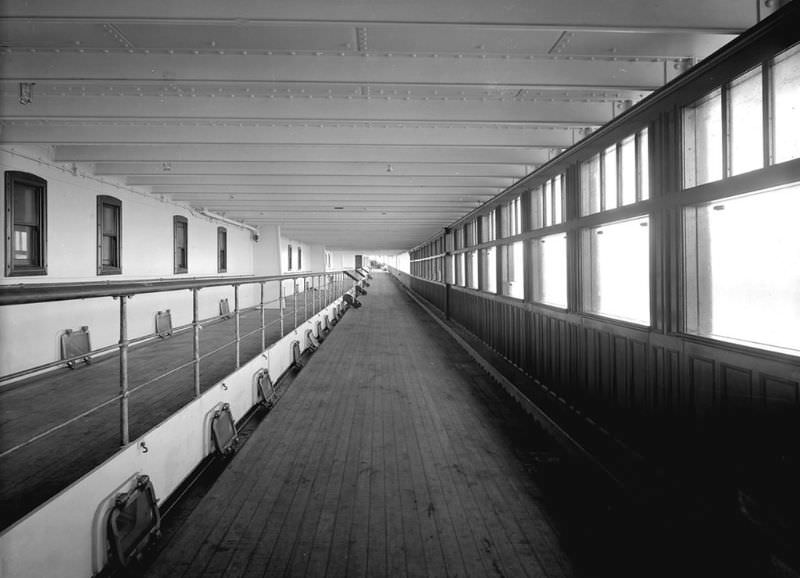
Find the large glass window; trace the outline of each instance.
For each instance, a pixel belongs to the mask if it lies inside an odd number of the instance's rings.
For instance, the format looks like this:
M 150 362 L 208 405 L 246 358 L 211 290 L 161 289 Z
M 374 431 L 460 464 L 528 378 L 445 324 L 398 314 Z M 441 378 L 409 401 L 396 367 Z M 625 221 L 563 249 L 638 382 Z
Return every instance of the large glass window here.
M 494 246 L 486 249 L 481 250 L 482 264 L 482 278 L 481 288 L 486 291 L 493 293 L 497 293 L 497 272 L 496 249 Z
M 774 112 L 775 162 L 782 162 L 796 158 L 800 158 L 800 112 L 800 43 L 775 58 L 773 70 Z
M 478 289 L 479 287 L 478 251 L 470 251 L 467 256 L 467 262 L 468 284 L 469 288 L 474 289 Z
M 466 253 L 460 253 L 455 256 L 456 266 L 456 274 L 457 284 L 462 287 L 466 286 Z
M 603 154 L 603 170 L 602 174 L 603 194 L 602 210 L 610 210 L 618 207 L 617 172 L 617 153 L 616 144 L 605 150 Z
M 692 105 L 685 108 L 683 116 L 684 188 L 689 188 L 721 179 L 723 175 L 722 116 L 722 92 L 718 89 Z
M 585 311 L 646 325 L 650 323 L 649 217 L 641 217 L 636 219 L 614 222 L 583 231 L 583 301 Z
M 565 199 L 564 180 L 561 175 L 557 175 L 531 191 L 531 229 L 533 230 L 562 223 L 565 219 Z
M 593 156 L 580 164 L 581 216 L 615 209 L 621 206 L 629 205 L 649 198 L 648 130 L 645 128 L 615 144 L 606 148 L 602 153 Z
M 507 237 L 516 235 L 522 232 L 521 198 L 517 197 L 508 203 L 503 205 L 501 214 L 502 220 L 502 236 Z
M 520 299 L 524 299 L 524 257 L 523 242 L 519 242 L 509 245 L 502 246 L 502 256 L 503 294 L 512 297 Z
M 173 220 L 174 222 L 174 273 L 186 273 L 188 270 L 188 222 L 186 218 L 181 216 L 174 216 Z
M 601 196 L 600 173 L 600 154 L 593 156 L 589 159 L 581 164 L 581 214 L 586 215 L 600 212 L 601 208 L 600 202 Z
M 687 300 L 686 325 L 689 332 L 725 339 L 800 351 L 800 236 L 797 232 L 797 216 L 800 212 L 800 182 L 780 188 L 719 200 L 685 209 L 686 287 Z
M 31 174 L 8 170 L 5 174 L 6 236 L 6 276 L 46 275 L 46 196 L 47 182 Z
M 729 93 L 729 145 L 730 171 L 731 175 L 736 175 L 763 167 L 764 155 L 762 76 L 760 67 L 739 77 L 732 82 Z
M 537 239 L 531 241 L 533 261 L 533 297 L 535 301 L 563 308 L 567 308 L 567 235 L 562 233 Z
M 492 210 L 488 215 L 481 217 L 481 224 L 482 222 L 481 232 L 482 242 L 488 242 L 496 239 L 496 210 Z
M 102 195 L 97 197 L 97 242 L 98 250 L 97 275 L 116 274 L 121 274 L 121 202 L 113 197 Z

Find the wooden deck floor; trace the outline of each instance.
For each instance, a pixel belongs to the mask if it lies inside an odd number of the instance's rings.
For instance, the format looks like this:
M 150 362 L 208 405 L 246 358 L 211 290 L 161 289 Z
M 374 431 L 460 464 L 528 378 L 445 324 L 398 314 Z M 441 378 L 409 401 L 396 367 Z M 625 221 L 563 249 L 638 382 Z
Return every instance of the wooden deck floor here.
M 148 576 L 569 576 L 574 572 L 545 511 L 540 487 L 507 441 L 507 401 L 470 358 L 387 277 L 377 274 L 361 309 L 348 312 L 221 476 L 148 568 Z
M 119 449 L 120 443 L 118 401 L 113 403 L 23 448 L 0 459 L 0 531 L 97 466 Z M 117 355 L 110 355 L 73 370 L 61 369 L 5 386 L 0 391 L 0 453 L 7 450 L 114 397 L 119 392 L 119 363 Z M 133 392 L 129 398 L 130 436 L 134 439 L 165 419 L 194 397 L 193 368 L 189 366 Z M 192 332 L 189 331 L 131 349 L 129 356 L 130 388 L 134 388 L 192 359 Z M 205 390 L 233 371 L 235 367 L 234 345 L 229 345 L 201 361 L 201 390 Z M 235 334 L 233 319 L 205 325 L 201 335 L 201 356 L 232 340 Z M 261 335 L 257 332 L 242 340 L 240 356 L 243 363 L 260 353 Z M 269 345 L 280 337 L 279 311 L 266 310 L 266 341 Z M 241 335 L 259 329 L 260 312 L 252 311 L 241 314 Z M 294 304 L 289 297 L 284 314 L 286 332 L 294 327 Z M 304 312 L 311 314 L 311 301 L 298 296 L 298 323 L 302 323 Z

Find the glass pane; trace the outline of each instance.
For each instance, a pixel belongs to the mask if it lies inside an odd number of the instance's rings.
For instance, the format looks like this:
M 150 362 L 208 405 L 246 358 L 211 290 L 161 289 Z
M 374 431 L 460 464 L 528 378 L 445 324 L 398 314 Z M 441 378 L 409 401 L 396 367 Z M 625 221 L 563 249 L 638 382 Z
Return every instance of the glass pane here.
M 800 212 L 800 182 L 781 188 L 718 201 L 696 208 L 696 237 L 687 238 L 687 246 L 696 248 L 693 267 L 687 276 L 694 282 L 687 289 L 696 300 L 698 317 L 688 329 L 702 334 L 800 351 L 800 260 L 800 237 L 797 233 L 796 215 Z M 693 213 L 695 209 L 687 209 L 687 214 Z
M 520 299 L 524 299 L 524 271 L 523 242 L 518 242 L 502 248 L 503 252 L 503 277 L 504 281 L 503 294 Z
M 534 300 L 543 303 L 563 308 L 567 308 L 567 239 L 565 234 L 561 233 L 532 241 L 534 272 Z
M 493 293 L 497 293 L 497 275 L 496 252 L 495 246 L 482 251 L 483 255 L 483 261 L 484 265 L 483 274 L 484 280 L 482 288 L 487 291 Z
M 38 213 L 38 196 L 35 188 L 16 182 L 14 185 L 13 202 L 14 222 L 18 224 L 34 225 L 38 225 L 39 216 Z
M 35 254 L 36 232 L 35 228 L 29 226 L 19 225 L 14 226 L 14 260 L 16 264 L 25 265 L 33 265 L 33 259 Z
M 734 80 L 731 86 L 730 95 L 730 146 L 731 174 L 736 175 L 763 167 L 763 118 L 762 95 L 762 70 L 758 68 Z
M 544 218 L 544 225 L 545 227 L 553 225 L 552 215 L 553 209 L 552 180 L 547 180 L 544 185 L 544 203 L 545 207 Z
M 457 255 L 458 285 L 463 287 L 466 285 L 465 266 L 465 253 L 461 253 Z
M 531 228 L 535 230 L 544 226 L 544 211 L 543 192 L 541 187 L 538 187 L 531 192 Z
M 774 88 L 775 156 L 775 162 L 782 162 L 795 158 L 800 158 L 800 111 L 800 45 L 796 45 L 776 58 L 773 71 Z
M 613 145 L 604 151 L 603 160 L 604 205 L 603 210 L 609 210 L 617 207 L 617 158 L 616 145 Z
M 117 231 L 117 209 L 115 206 L 107 205 L 102 205 L 102 230 L 103 234 L 116 235 Z
M 584 247 L 589 256 L 587 267 L 584 271 L 585 306 L 590 311 L 604 315 L 647 325 L 650 324 L 649 217 L 635 219 L 608 224 L 584 231 Z
M 631 204 L 636 202 L 637 172 L 636 167 L 636 139 L 634 135 L 621 142 L 621 174 L 622 180 L 621 184 L 622 202 L 623 205 Z
M 587 161 L 581 164 L 581 214 L 586 215 L 596 213 L 600 211 L 600 172 L 599 167 L 600 159 L 599 155 L 595 155 Z
M 478 251 L 470 251 L 469 254 L 469 287 L 473 289 L 478 289 Z
M 117 241 L 116 237 L 104 235 L 102 239 L 102 264 L 105 266 L 117 267 Z
M 722 115 L 721 92 L 716 90 L 704 99 L 684 110 L 684 186 L 687 188 L 722 179 Z
M 644 129 L 639 134 L 639 179 L 640 200 L 645 200 L 649 199 L 649 155 L 648 130 Z
M 559 224 L 563 222 L 563 196 L 562 179 L 560 174 L 553 179 L 553 194 L 554 216 L 554 224 Z

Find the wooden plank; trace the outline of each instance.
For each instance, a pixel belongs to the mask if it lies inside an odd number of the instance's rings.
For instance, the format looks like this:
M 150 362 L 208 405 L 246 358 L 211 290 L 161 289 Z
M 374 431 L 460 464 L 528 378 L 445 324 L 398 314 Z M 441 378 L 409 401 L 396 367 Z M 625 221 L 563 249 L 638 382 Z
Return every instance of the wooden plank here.
M 165 552 L 157 559 L 147 575 L 236 576 L 289 575 L 323 576 L 490 575 L 570 575 L 569 561 L 558 546 L 556 534 L 539 507 L 540 491 L 507 444 L 501 429 L 512 414 L 502 408 L 509 401 L 497 393 L 485 374 L 432 324 L 386 279 L 377 276 L 363 309 L 348 313 L 301 373 L 278 407 L 251 437 L 247 445 L 216 484 L 205 502 L 186 520 L 187 534 L 176 539 L 174 553 Z

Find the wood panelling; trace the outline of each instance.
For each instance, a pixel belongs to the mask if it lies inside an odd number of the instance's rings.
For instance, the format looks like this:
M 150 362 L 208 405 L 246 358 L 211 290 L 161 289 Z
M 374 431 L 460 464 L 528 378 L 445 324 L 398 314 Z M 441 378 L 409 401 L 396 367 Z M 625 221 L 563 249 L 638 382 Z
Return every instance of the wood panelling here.
M 715 378 L 715 366 L 713 360 L 700 357 L 690 357 L 689 361 L 690 375 L 689 381 L 690 391 L 695 400 L 695 406 L 699 413 L 711 413 L 719 409 L 720 396 L 717 384 Z
M 450 316 L 533 378 L 540 380 L 570 404 L 580 408 L 610 429 L 623 430 L 630 426 L 634 435 L 639 435 L 643 428 L 656 427 L 668 420 L 685 426 L 696 419 L 702 432 L 721 419 L 734 420 L 735 427 L 744 427 L 753 416 L 782 417 L 782 423 L 789 423 L 786 417 L 800 415 L 800 384 L 797 378 L 797 363 L 744 352 L 723 343 L 701 343 L 678 336 L 660 334 L 622 324 L 552 310 L 532 304 L 451 286 Z M 647 416 L 659 418 L 648 423 Z

